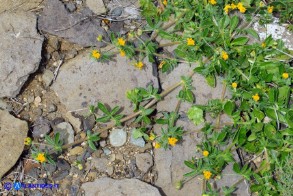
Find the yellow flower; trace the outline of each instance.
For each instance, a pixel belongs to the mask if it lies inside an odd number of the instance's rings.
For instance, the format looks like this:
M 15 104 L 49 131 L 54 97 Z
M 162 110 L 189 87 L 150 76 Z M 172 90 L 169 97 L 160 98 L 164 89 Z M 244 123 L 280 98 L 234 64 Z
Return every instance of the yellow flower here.
M 97 50 L 93 50 L 91 56 L 92 54 L 92 57 L 96 58 L 94 59 L 99 59 L 101 56 L 100 52 Z
M 24 144 L 27 145 L 31 145 L 32 141 L 33 140 L 29 137 L 26 137 L 24 141 Z
M 161 61 L 161 62 L 158 67 L 160 69 L 162 69 L 163 65 L 167 62 L 163 61 Z
M 144 65 L 143 62 L 140 61 L 136 63 L 135 66 L 136 67 L 140 69 L 142 69 Z
M 205 150 L 205 151 L 202 152 L 203 156 L 206 157 L 209 155 L 209 152 Z
M 218 2 L 215 0 L 209 0 L 209 3 L 213 5 L 214 5 Z
M 231 6 L 230 4 L 227 4 L 224 8 L 225 13 L 228 14 L 229 12 L 229 8 L 230 10 Z
M 195 41 L 191 38 L 187 38 L 187 44 L 188 46 L 192 46 L 195 45 Z
M 118 38 L 118 44 L 121 46 L 125 46 L 125 42 L 127 42 L 122 38 Z
M 211 178 L 212 174 L 210 171 L 203 171 L 204 178 L 207 180 L 209 180 Z
M 287 73 L 283 73 L 282 76 L 285 80 L 286 79 L 289 77 L 289 74 Z
M 259 3 L 259 7 L 264 7 L 264 3 L 262 1 Z
M 261 45 L 262 48 L 265 48 L 266 47 L 266 43 L 264 41 Z
M 268 13 L 272 13 L 273 12 L 273 8 L 275 7 L 272 6 L 268 6 L 267 11 L 268 9 Z
M 45 157 L 44 153 L 38 153 L 38 156 L 37 154 L 36 160 L 40 162 L 41 163 L 45 162 L 46 161 L 46 157 Z
M 156 135 L 154 133 L 150 133 L 149 140 L 153 141 L 156 137 Z
M 228 54 L 224 51 L 223 50 L 221 56 L 223 60 L 227 60 L 229 58 Z
M 156 149 L 158 149 L 162 146 L 157 142 L 155 142 L 154 147 Z
M 120 56 L 124 57 L 125 55 L 125 51 L 124 50 L 120 50 Z
M 97 41 L 102 41 L 102 35 L 100 35 L 97 37 Z
M 175 146 L 178 140 L 177 138 L 171 137 L 172 138 L 168 138 L 168 142 L 171 146 Z
M 232 88 L 236 89 L 238 85 L 236 82 L 233 82 L 231 86 L 232 86 Z
M 232 10 L 236 9 L 237 7 L 237 5 L 233 3 L 231 3 L 231 6 Z
M 240 1 L 237 5 L 238 10 L 242 13 L 245 13 L 246 9 Z
M 256 94 L 252 96 L 253 100 L 257 102 L 259 101 L 260 97 L 258 94 Z
M 162 2 L 164 6 L 167 6 L 168 3 L 167 0 L 163 0 L 163 2 Z

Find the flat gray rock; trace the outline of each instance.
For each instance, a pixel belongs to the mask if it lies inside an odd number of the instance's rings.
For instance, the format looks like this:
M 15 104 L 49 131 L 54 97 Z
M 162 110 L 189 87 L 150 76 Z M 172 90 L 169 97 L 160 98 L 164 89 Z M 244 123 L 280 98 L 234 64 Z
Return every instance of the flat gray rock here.
M 85 196 L 117 196 L 126 196 L 124 195 L 131 196 L 159 196 L 161 195 L 158 190 L 154 187 L 137 179 L 128 179 L 116 180 L 109 178 L 105 177 L 103 178 L 97 179 L 93 182 L 88 182 L 83 184 L 82 187 L 85 191 Z
M 40 4 L 44 1 L 42 0 L 1 0 L 0 7 L 0 15 L 3 12 L 8 11 L 6 12 L 23 11 L 27 11 L 32 10 L 40 6 Z
M 57 78 L 51 87 L 66 107 L 68 111 L 74 111 L 83 109 L 84 114 L 88 114 L 88 106 L 92 104 L 96 104 L 98 101 L 107 104 L 112 108 L 118 105 L 124 108 L 123 109 L 122 114 L 128 114 L 132 113 L 133 107 L 130 102 L 126 97 L 126 91 L 130 90 L 136 87 L 146 87 L 148 83 L 153 83 L 156 88 L 158 83 L 156 76 L 155 78 L 152 74 L 152 68 L 150 64 L 147 64 L 143 70 L 140 70 L 131 65 L 134 63 L 124 57 L 119 56 L 115 57 L 115 62 L 110 60 L 109 64 L 97 62 L 90 58 L 90 50 L 88 50 L 65 63 L 61 68 Z
M 36 16 L 32 13 L 16 12 L 18 13 L 5 13 L 0 14 L 0 83 L 0 97 L 15 97 L 19 92 L 21 88 L 26 81 L 30 74 L 35 72 L 38 68 L 39 64 L 41 60 L 41 54 L 43 39 L 43 37 L 39 35 L 36 29 Z
M 82 10 L 78 13 L 71 13 L 67 10 L 62 2 L 58 0 L 46 0 L 44 4 L 45 6 L 38 19 L 38 29 L 44 32 L 64 38 L 73 43 L 79 44 L 81 46 L 86 47 L 91 46 L 95 46 L 100 47 L 105 46 L 105 44 L 96 40 L 98 35 L 102 35 L 107 41 L 107 35 L 104 29 L 100 25 L 100 21 L 92 17 L 94 13 L 87 9 Z M 86 18 L 90 16 L 92 18 Z
M 6 111 L 2 110 L 0 110 L 0 150 L 1 148 L 0 155 L 0 180 L 4 174 L 11 169 L 19 158 L 24 148 L 24 140 L 27 136 L 28 128 L 27 122 L 18 119 L 11 115 Z
M 183 188 L 180 190 L 176 190 L 174 184 L 182 179 L 184 174 L 191 170 L 183 164 L 185 160 L 189 160 L 196 155 L 195 150 L 196 150 L 196 146 L 200 140 L 198 133 L 194 132 L 183 135 L 183 142 L 176 145 L 169 150 L 159 149 L 154 150 L 155 158 L 154 156 L 155 167 L 158 172 L 158 177 L 155 185 L 161 188 L 164 193 L 169 196 L 175 196 L 179 195 L 190 196 L 201 196 L 202 181 L 195 178 L 184 184 Z M 221 98 L 222 89 L 223 85 L 219 81 L 216 88 L 212 88 L 206 83 L 205 78 L 200 75 L 196 74 L 193 77 L 193 82 L 192 84 L 195 90 L 193 90 L 197 104 L 206 104 L 209 99 Z M 179 81 L 181 76 L 186 76 L 191 72 L 194 67 L 190 68 L 190 66 L 185 64 L 181 64 L 176 68 L 162 81 L 162 88 L 165 89 L 170 86 Z M 203 125 L 196 126 L 185 117 L 185 112 L 191 107 L 191 103 L 182 102 L 179 112 L 182 117 L 177 122 L 177 126 L 183 126 L 185 131 L 195 131 L 200 129 Z M 164 98 L 164 100 L 158 103 L 157 107 L 158 111 L 174 111 L 178 100 L 176 97 L 178 95 L 180 88 L 177 89 Z M 160 135 L 160 125 L 155 125 L 154 129 Z M 207 116 L 206 120 L 213 120 Z M 223 117 L 222 120 L 228 120 Z

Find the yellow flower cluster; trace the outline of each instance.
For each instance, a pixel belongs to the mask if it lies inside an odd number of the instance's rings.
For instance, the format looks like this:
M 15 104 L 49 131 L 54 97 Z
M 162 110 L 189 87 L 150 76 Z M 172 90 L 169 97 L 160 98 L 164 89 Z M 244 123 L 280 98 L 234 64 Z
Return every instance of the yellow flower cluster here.
M 287 73 L 283 73 L 282 76 L 285 80 L 286 79 L 289 77 L 289 74 Z
M 246 9 L 240 1 L 237 5 L 233 3 L 229 4 L 227 4 L 224 8 L 225 13 L 228 14 L 230 10 L 233 10 L 238 9 L 241 13 L 245 13 Z
M 194 46 L 195 45 L 195 41 L 191 38 L 187 38 L 187 45 L 190 46 Z
M 31 145 L 32 143 L 32 139 L 30 137 L 26 137 L 24 141 L 24 144 L 27 145 Z
M 163 65 L 167 62 L 163 61 L 161 61 L 161 62 L 158 67 L 160 69 L 162 69 Z
M 136 63 L 135 66 L 136 67 L 139 69 L 142 69 L 144 66 L 143 62 L 140 61 Z
M 209 155 L 209 152 L 205 150 L 205 151 L 202 152 L 203 156 L 206 157 Z
M 163 2 L 162 2 L 164 6 L 167 6 L 168 3 L 167 0 L 163 0 Z
M 41 163 L 45 162 L 46 160 L 45 154 L 43 153 L 38 153 L 37 157 L 36 158 L 37 161 Z
M 177 138 L 171 137 L 172 138 L 168 138 L 168 142 L 171 146 L 175 146 L 178 140 Z
M 231 86 L 232 86 L 232 88 L 236 89 L 238 85 L 236 82 L 233 82 Z
M 203 171 L 204 178 L 207 180 L 209 180 L 211 178 L 212 174 L 210 171 Z
M 97 50 L 93 50 L 91 56 L 96 59 L 99 59 L 101 56 L 100 52 Z
M 158 149 L 162 146 L 157 142 L 154 143 L 154 148 L 157 149 Z
M 156 137 L 156 135 L 154 133 L 150 133 L 149 140 L 153 141 Z
M 125 55 L 125 51 L 124 50 L 120 50 L 120 56 L 124 57 Z
M 209 0 L 209 3 L 213 5 L 214 5 L 218 2 L 215 0 Z
M 265 48 L 266 47 L 266 43 L 264 41 L 261 45 L 262 48 Z
M 274 8 L 273 6 L 268 6 L 267 11 L 269 12 L 267 13 L 272 13 Z
M 223 60 L 227 60 L 229 57 L 227 53 L 228 52 L 222 51 L 221 56 Z
M 125 42 L 127 42 L 122 38 L 118 38 L 118 44 L 121 46 L 125 46 Z
M 253 100 L 257 102 L 259 101 L 260 97 L 258 94 L 256 94 L 252 96 Z

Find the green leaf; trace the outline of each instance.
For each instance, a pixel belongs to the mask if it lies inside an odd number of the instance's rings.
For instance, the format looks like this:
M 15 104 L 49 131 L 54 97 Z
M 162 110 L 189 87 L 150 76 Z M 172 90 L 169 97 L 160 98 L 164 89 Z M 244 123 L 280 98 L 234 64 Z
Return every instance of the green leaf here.
M 195 106 L 193 106 L 187 111 L 187 115 L 190 120 L 196 125 L 198 125 L 204 122 L 203 114 L 203 110 Z
M 97 117 L 96 122 L 100 122 L 105 123 L 109 121 L 110 121 L 111 117 L 107 116 L 102 117 L 98 118 Z
M 235 103 L 234 103 L 231 101 L 227 101 L 224 106 L 224 112 L 229 115 L 231 116 L 235 108 Z
M 238 25 L 239 21 L 239 19 L 237 15 L 236 15 L 232 17 L 230 21 L 230 33 L 232 33 Z
M 119 111 L 120 107 L 118 106 L 116 106 L 116 108 L 115 106 L 111 112 L 111 115 L 113 115 L 117 113 Z
M 209 86 L 214 87 L 216 86 L 216 79 L 214 75 L 208 75 L 207 77 L 206 75 L 206 80 Z
M 54 146 L 55 145 L 54 141 L 50 136 L 46 135 L 45 134 L 45 139 L 48 144 Z
M 269 124 L 266 124 L 264 127 L 264 132 L 267 137 L 271 139 L 274 139 L 274 137 L 276 133 L 276 129 L 273 125 Z
M 184 174 L 184 177 L 192 177 L 196 175 L 197 175 L 197 171 L 194 171 Z
M 89 147 L 93 150 L 97 150 L 97 149 L 93 142 L 89 140 L 88 141 Z
M 254 131 L 248 138 L 247 140 L 250 142 L 255 140 L 257 137 Z
M 184 164 L 188 167 L 192 169 L 196 169 L 196 168 L 195 164 L 189 161 L 184 161 Z
M 234 39 L 231 44 L 233 46 L 239 46 L 243 45 L 247 43 L 249 39 L 246 37 L 239 37 L 235 39 Z
M 258 33 L 253 29 L 251 28 L 249 28 L 245 30 L 246 32 L 258 40 L 260 40 Z
M 286 113 L 285 118 L 286 122 L 288 123 L 289 127 L 293 128 L 293 110 L 290 110 Z
M 99 102 L 98 104 L 98 108 L 104 113 L 110 115 L 110 113 L 104 104 L 103 104 Z
M 185 100 L 191 103 L 195 102 L 194 101 L 194 96 L 192 91 L 191 90 L 187 90 L 186 92 L 186 96 Z
M 242 173 L 241 172 L 241 169 L 238 163 L 234 163 L 233 166 L 233 171 L 237 173 L 238 174 Z
M 60 133 L 58 131 L 55 136 L 55 144 L 58 144 L 59 142 L 60 137 Z
M 136 139 L 142 137 L 144 133 L 140 130 L 142 129 L 134 129 L 133 133 L 132 131 L 132 136 Z

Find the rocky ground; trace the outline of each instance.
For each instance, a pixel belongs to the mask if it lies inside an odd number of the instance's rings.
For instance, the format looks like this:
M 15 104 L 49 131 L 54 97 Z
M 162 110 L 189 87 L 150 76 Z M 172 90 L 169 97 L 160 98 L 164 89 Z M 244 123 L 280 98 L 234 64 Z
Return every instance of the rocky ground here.
M 190 180 L 180 191 L 175 189 L 174 185 L 189 170 L 183 165 L 183 161 L 196 155 L 196 145 L 200 138 L 197 132 L 198 128 L 189 123 L 184 112 L 191 106 L 183 103 L 179 111 L 182 117 L 178 123 L 190 132 L 184 136 L 182 143 L 169 150 L 154 149 L 150 143 L 142 139 L 134 139 L 131 134 L 135 124 L 129 122 L 123 127 L 117 127 L 100 135 L 101 139 L 97 145 L 99 150 L 95 151 L 84 145 L 75 146 L 67 151 L 57 158 L 56 165 L 46 164 L 42 166 L 29 158 L 29 151 L 22 141 L 28 136 L 33 137 L 35 142 L 44 142 L 44 135 L 60 132 L 65 144 L 86 137 L 85 130 L 99 130 L 95 122 L 95 117 L 89 114 L 89 105 L 99 102 L 107 103 L 111 108 L 116 105 L 123 106 L 123 114 L 131 114 L 132 108 L 124 93 L 135 87 L 145 87 L 149 84 L 164 89 L 191 71 L 189 65 L 182 64 L 170 74 L 156 74 L 155 66 L 147 62 L 144 70 L 139 70 L 131 66 L 132 62 L 123 57 L 116 56 L 115 60 L 106 64 L 93 61 L 89 56 L 92 47 L 105 47 L 103 43 L 96 40 L 97 35 L 102 35 L 106 40 L 110 32 L 125 34 L 130 30 L 136 30 L 143 22 L 139 14 L 138 4 L 137 0 L 64 0 L 22 0 L 16 1 L 4 0 L 0 5 L 0 141 L 0 176 L 1 180 L 0 191 L 3 195 L 23 194 L 36 196 L 45 195 L 168 195 L 201 195 L 202 181 L 201 177 Z M 197 104 L 205 104 L 210 98 L 221 98 L 222 86 L 219 81 L 216 88 L 209 87 L 201 76 L 197 75 L 193 77 Z M 59 188 L 47 189 L 27 189 L 18 191 L 5 189 L 5 183 L 19 181 L 26 183 L 52 183 L 59 184 Z M 155 107 L 161 111 L 171 111 L 175 109 L 178 90 L 173 92 Z M 271 33 L 277 38 L 283 38 L 289 48 L 293 46 L 290 39 L 291 34 L 282 27 L 272 24 Z M 240 178 L 235 175 L 231 177 L 232 169 L 228 166 L 223 178 L 216 186 L 229 185 L 233 184 Z M 238 186 L 237 195 L 248 195 L 247 186 L 244 182 Z M 254 27 L 265 37 L 264 30 L 257 23 Z M 108 17 L 116 20 L 106 24 L 102 19 Z M 156 124 L 153 131 L 157 132 L 161 128 Z M 82 168 L 77 167 L 77 162 L 81 164 Z M 230 120 L 223 117 L 222 121 Z

